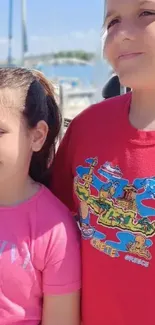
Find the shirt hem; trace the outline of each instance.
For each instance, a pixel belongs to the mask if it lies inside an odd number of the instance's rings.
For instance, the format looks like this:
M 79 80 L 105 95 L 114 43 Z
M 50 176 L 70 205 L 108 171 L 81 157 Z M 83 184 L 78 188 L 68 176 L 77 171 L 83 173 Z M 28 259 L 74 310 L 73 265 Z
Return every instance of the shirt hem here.
M 77 291 L 81 289 L 81 284 L 80 282 L 76 282 L 76 283 L 71 284 L 67 286 L 56 286 L 44 285 L 43 293 L 45 294 L 58 295 L 65 294 L 69 294 Z

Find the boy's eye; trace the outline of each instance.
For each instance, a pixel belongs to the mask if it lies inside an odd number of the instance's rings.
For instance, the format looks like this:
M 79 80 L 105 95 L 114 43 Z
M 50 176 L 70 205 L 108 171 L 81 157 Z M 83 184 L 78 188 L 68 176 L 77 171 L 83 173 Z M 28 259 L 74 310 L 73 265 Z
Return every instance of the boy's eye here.
M 112 26 L 113 26 L 119 22 L 119 19 L 117 18 L 113 19 L 107 26 L 108 31 Z
M 155 12 L 150 11 L 146 10 L 144 11 L 140 14 L 140 16 L 144 16 L 155 15 Z
M 0 136 L 1 136 L 6 133 L 4 130 L 0 129 Z

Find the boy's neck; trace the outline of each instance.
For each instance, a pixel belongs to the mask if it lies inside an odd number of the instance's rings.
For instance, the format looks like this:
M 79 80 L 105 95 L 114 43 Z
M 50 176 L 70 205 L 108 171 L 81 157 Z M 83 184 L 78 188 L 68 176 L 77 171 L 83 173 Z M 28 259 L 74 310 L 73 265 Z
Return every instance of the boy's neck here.
M 129 118 L 130 122 L 135 128 L 143 130 L 150 131 L 154 130 L 155 132 L 155 90 L 150 90 L 146 89 L 148 90 L 138 91 L 133 91 L 132 93 L 132 97 L 129 115 Z

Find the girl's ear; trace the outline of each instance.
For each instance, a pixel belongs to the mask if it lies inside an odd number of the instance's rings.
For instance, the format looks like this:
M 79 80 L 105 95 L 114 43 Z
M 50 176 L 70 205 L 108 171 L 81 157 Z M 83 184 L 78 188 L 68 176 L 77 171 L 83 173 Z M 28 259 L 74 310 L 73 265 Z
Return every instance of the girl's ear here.
M 46 140 L 49 128 L 48 127 L 47 123 L 44 121 L 40 121 L 36 124 L 38 125 L 32 130 L 32 151 L 36 152 L 40 151 L 44 144 Z

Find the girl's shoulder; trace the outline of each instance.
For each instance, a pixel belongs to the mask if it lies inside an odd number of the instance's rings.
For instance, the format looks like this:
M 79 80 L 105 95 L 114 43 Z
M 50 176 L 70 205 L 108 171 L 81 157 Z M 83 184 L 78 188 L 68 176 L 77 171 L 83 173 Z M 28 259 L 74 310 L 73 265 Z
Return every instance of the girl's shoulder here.
M 80 263 L 80 255 L 79 251 L 80 247 L 80 241 L 79 232 L 75 221 L 72 215 L 62 202 L 60 202 L 47 188 L 43 186 L 41 190 L 40 194 L 36 200 L 35 211 L 36 216 L 35 221 L 35 234 L 33 242 L 33 262 L 36 268 L 44 272 L 44 277 L 45 281 L 49 283 L 53 280 L 52 276 L 55 271 L 55 267 L 57 268 L 59 262 L 62 265 L 67 263 L 70 268 L 74 255 L 76 259 L 76 265 Z
M 40 194 L 36 199 L 36 207 L 37 219 L 40 220 L 40 219 L 43 220 L 44 223 L 49 220 L 50 220 L 51 223 L 51 217 L 53 222 L 58 221 L 63 221 L 65 218 L 65 220 L 71 215 L 67 207 L 52 193 L 49 189 L 42 185 L 41 188 Z
M 35 223 L 35 228 L 36 238 L 43 237 L 46 241 L 50 240 L 51 236 L 56 239 L 60 237 L 62 233 L 64 238 L 71 237 L 75 235 L 77 227 L 75 219 L 72 214 L 66 206 L 48 189 L 43 185 L 41 191 L 36 200 L 34 207 L 34 215 L 32 215 L 33 220 Z

